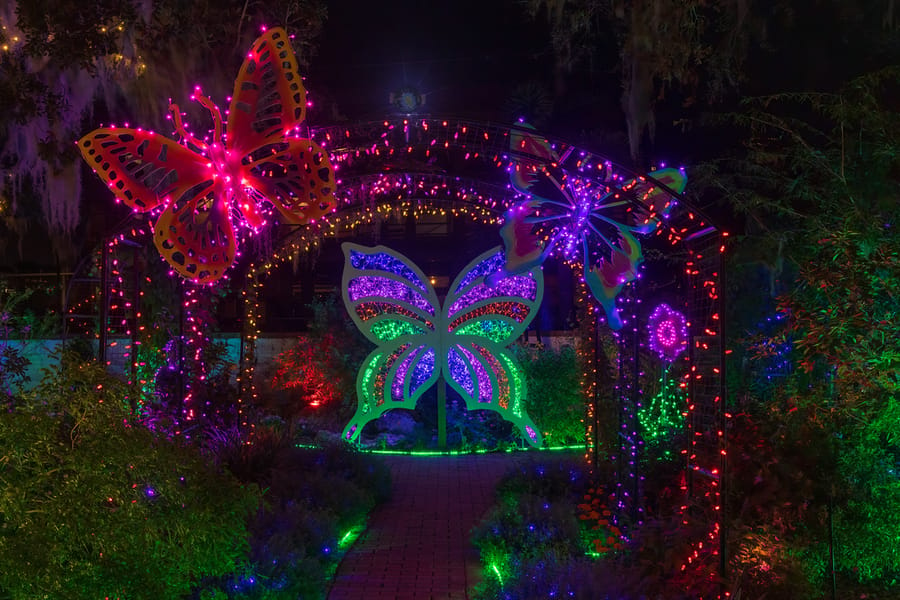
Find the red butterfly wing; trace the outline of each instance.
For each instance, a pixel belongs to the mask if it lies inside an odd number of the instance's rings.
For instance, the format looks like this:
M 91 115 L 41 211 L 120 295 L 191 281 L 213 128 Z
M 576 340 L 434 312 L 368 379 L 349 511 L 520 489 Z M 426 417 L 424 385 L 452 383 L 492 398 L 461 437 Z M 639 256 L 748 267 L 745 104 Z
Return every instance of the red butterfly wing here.
M 234 261 L 237 253 L 236 237 L 229 208 L 224 199 L 225 190 L 222 185 L 207 181 L 197 186 L 190 197 L 183 202 L 172 202 L 157 220 L 154 231 L 154 242 L 160 253 L 171 266 L 181 275 L 202 284 L 213 282 L 221 278 Z
M 259 158 L 253 161 L 247 181 L 252 187 L 266 196 L 280 212 L 284 221 L 293 224 L 305 224 L 328 213 L 335 205 L 334 193 L 336 184 L 334 170 L 326 151 L 310 140 L 293 138 L 262 151 Z
M 227 134 L 228 148 L 245 158 L 242 162 L 243 176 L 247 183 L 269 200 L 281 214 L 284 221 L 293 224 L 305 224 L 329 212 L 334 205 L 335 175 L 328 154 L 311 140 L 286 137 L 305 118 L 306 96 L 295 55 L 284 29 L 276 28 L 268 31 L 253 44 L 237 78 L 228 117 Z
M 230 150 L 239 152 L 242 157 L 265 145 L 277 142 L 304 120 L 306 105 L 306 91 L 303 85 L 295 55 L 290 45 L 286 31 L 280 27 L 269 30 L 255 41 L 244 61 L 236 81 L 228 115 L 227 132 L 227 145 Z
M 191 189 L 211 177 L 207 159 L 172 140 L 149 131 L 120 128 L 99 128 L 78 140 L 78 146 L 85 160 L 110 188 L 119 200 L 138 212 L 147 212 L 170 200 L 177 201 Z
M 148 131 L 112 128 L 100 128 L 79 140 L 78 145 L 85 159 L 120 200 L 133 209 L 145 213 L 166 204 L 165 210 L 154 227 L 154 241 L 164 259 L 182 276 L 203 283 L 214 281 L 221 277 L 234 260 L 236 253 L 236 240 L 227 204 L 223 200 L 225 192 L 221 184 L 217 184 L 207 158 L 168 138 Z

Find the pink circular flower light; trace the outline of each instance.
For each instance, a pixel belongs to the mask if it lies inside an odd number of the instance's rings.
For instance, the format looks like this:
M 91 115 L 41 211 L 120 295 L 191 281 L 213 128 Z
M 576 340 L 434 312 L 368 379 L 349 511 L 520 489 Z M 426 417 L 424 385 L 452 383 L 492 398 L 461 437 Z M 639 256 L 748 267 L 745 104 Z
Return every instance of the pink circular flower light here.
M 660 358 L 668 362 L 673 362 L 681 352 L 687 349 L 688 339 L 688 331 L 685 316 L 680 312 L 673 309 L 665 303 L 661 303 L 655 308 L 648 321 L 649 342 L 651 349 L 658 353 Z

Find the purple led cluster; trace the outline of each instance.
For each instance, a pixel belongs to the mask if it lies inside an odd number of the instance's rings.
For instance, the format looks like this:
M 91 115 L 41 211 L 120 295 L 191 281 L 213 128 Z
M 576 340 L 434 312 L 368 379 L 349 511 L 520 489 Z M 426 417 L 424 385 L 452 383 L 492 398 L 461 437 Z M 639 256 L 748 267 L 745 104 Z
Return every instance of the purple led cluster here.
M 414 395 L 416 391 L 433 376 L 435 364 L 435 350 L 424 346 L 419 346 L 410 352 L 399 366 L 391 384 L 391 397 L 393 401 L 399 402 L 405 400 L 404 386 L 409 376 L 409 396 Z
M 489 375 L 482 361 L 477 358 L 471 351 L 459 345 L 455 345 L 462 353 L 475 371 L 475 378 L 479 384 L 478 389 L 478 402 L 491 403 L 493 392 Z M 472 347 L 476 347 L 473 343 Z
M 420 351 L 421 347 L 409 353 L 400 365 L 392 382 L 392 401 L 403 401 L 405 397 L 404 391 L 404 387 L 406 380 L 406 376 L 417 355 Z
M 380 253 L 366 254 L 352 250 L 350 252 L 350 262 L 353 267 L 362 271 L 370 270 L 383 271 L 397 275 L 402 277 L 417 287 L 422 290 L 426 290 L 426 284 L 411 268 L 398 258 L 386 253 Z
M 416 353 L 421 355 L 414 364 L 410 384 L 410 394 L 414 394 L 434 373 L 435 365 L 435 353 L 434 349 L 430 348 L 423 352 L 419 351 Z
M 454 295 L 478 278 L 489 275 L 502 269 L 505 262 L 504 252 L 498 251 L 497 253 L 484 260 L 469 270 L 452 292 Z
M 491 298 L 504 297 L 522 298 L 533 301 L 537 293 L 537 282 L 529 276 L 521 275 L 503 278 L 493 287 L 483 283 L 476 285 L 456 300 L 450 307 L 448 313 L 450 320 L 458 312 L 477 302 Z
M 399 281 L 379 276 L 360 276 L 352 279 L 348 285 L 348 295 L 350 300 L 355 302 L 362 298 L 388 299 L 407 303 L 434 316 L 435 309 L 422 294 Z
M 669 362 L 673 362 L 681 352 L 687 349 L 688 341 L 688 331 L 685 316 L 680 312 L 673 309 L 665 303 L 661 303 L 655 308 L 648 321 L 649 346 L 659 354 L 660 358 Z
M 466 361 L 460 354 L 454 346 L 449 349 L 447 353 L 447 360 L 451 378 L 471 396 L 474 396 L 475 387 Z

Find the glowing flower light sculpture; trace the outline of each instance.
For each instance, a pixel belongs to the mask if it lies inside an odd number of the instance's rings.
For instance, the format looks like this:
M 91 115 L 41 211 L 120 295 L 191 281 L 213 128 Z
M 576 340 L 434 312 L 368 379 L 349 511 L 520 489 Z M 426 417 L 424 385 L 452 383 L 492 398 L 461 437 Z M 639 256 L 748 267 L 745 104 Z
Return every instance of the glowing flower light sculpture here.
M 682 193 L 687 181 L 684 173 L 677 169 L 660 169 L 642 177 L 625 180 L 613 174 L 609 164 L 596 166 L 592 173 L 571 154 L 571 148 L 560 154 L 528 125 L 510 134 L 510 181 L 515 188 L 531 198 L 509 210 L 501 233 L 506 249 L 506 261 L 503 274 L 521 272 L 541 263 L 554 253 L 570 263 L 582 265 L 585 283 L 605 311 L 610 326 L 617 331 L 623 325 L 615 303 L 618 294 L 627 283 L 636 279 L 643 256 L 640 244 L 635 236 L 653 233 L 675 205 L 673 193 Z M 575 163 L 576 169 L 562 168 L 565 163 Z
M 209 111 L 215 124 L 211 140 L 198 140 L 187 131 L 176 103 L 169 106 L 179 142 L 143 129 L 108 127 L 96 129 L 77 142 L 85 159 L 120 201 L 138 212 L 159 215 L 154 227 L 154 243 L 165 260 L 183 277 L 198 283 L 212 283 L 222 277 L 239 254 L 234 220 L 253 234 L 266 224 L 274 206 L 285 223 L 306 224 L 329 212 L 334 206 L 335 173 L 327 153 L 313 141 L 295 136 L 305 117 L 307 98 L 293 50 L 284 28 L 269 29 L 253 43 L 238 74 L 225 124 L 219 108 L 197 88 L 192 98 Z
M 669 377 L 669 371 L 677 357 L 688 348 L 688 328 L 685 316 L 665 303 L 661 303 L 652 311 L 647 324 L 648 342 L 650 349 L 657 353 L 663 363 L 658 392 L 644 405 L 638 411 L 637 418 L 640 423 L 645 441 L 649 443 L 658 443 L 668 438 L 671 433 L 681 428 L 684 424 L 685 394 L 683 383 Z
M 688 331 L 685 316 L 680 312 L 673 309 L 665 303 L 661 303 L 653 311 L 648 321 L 648 333 L 650 347 L 659 355 L 661 359 L 669 363 L 674 362 L 681 353 L 688 348 Z
M 344 243 L 345 262 L 342 287 L 345 306 L 359 329 L 378 346 L 363 362 L 357 378 L 358 409 L 342 434 L 347 441 L 356 440 L 366 424 L 392 408 L 415 408 L 416 400 L 442 377 L 462 396 L 469 410 L 490 408 L 517 426 L 530 445 L 541 446 L 541 436 L 525 411 L 526 387 L 524 374 L 506 346 L 522 334 L 537 312 L 543 293 L 543 275 L 539 268 L 501 278 L 491 287 L 484 278 L 502 268 L 504 257 L 499 248 L 486 252 L 471 262 L 455 279 L 442 305 L 433 286 L 421 270 L 404 256 L 381 246 L 372 248 Z

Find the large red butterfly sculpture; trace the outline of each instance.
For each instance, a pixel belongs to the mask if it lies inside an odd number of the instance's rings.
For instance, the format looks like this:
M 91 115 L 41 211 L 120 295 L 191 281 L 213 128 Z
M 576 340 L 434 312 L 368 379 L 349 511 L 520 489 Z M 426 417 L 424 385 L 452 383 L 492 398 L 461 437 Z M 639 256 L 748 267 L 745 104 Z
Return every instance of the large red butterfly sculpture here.
M 284 28 L 277 28 L 266 31 L 253 45 L 237 76 L 224 130 L 221 112 L 212 101 L 198 92 L 192 97 L 209 111 L 215 124 L 211 144 L 197 139 L 186 131 L 177 104 L 169 106 L 180 141 L 175 141 L 150 131 L 112 127 L 96 129 L 77 142 L 85 159 L 120 201 L 138 212 L 162 211 L 154 227 L 154 242 L 163 258 L 182 276 L 198 283 L 211 283 L 222 277 L 238 255 L 234 219 L 255 232 L 264 225 L 273 205 L 285 223 L 305 224 L 329 212 L 334 205 L 335 175 L 327 152 L 309 139 L 294 137 L 305 116 L 307 98 L 295 56 Z

